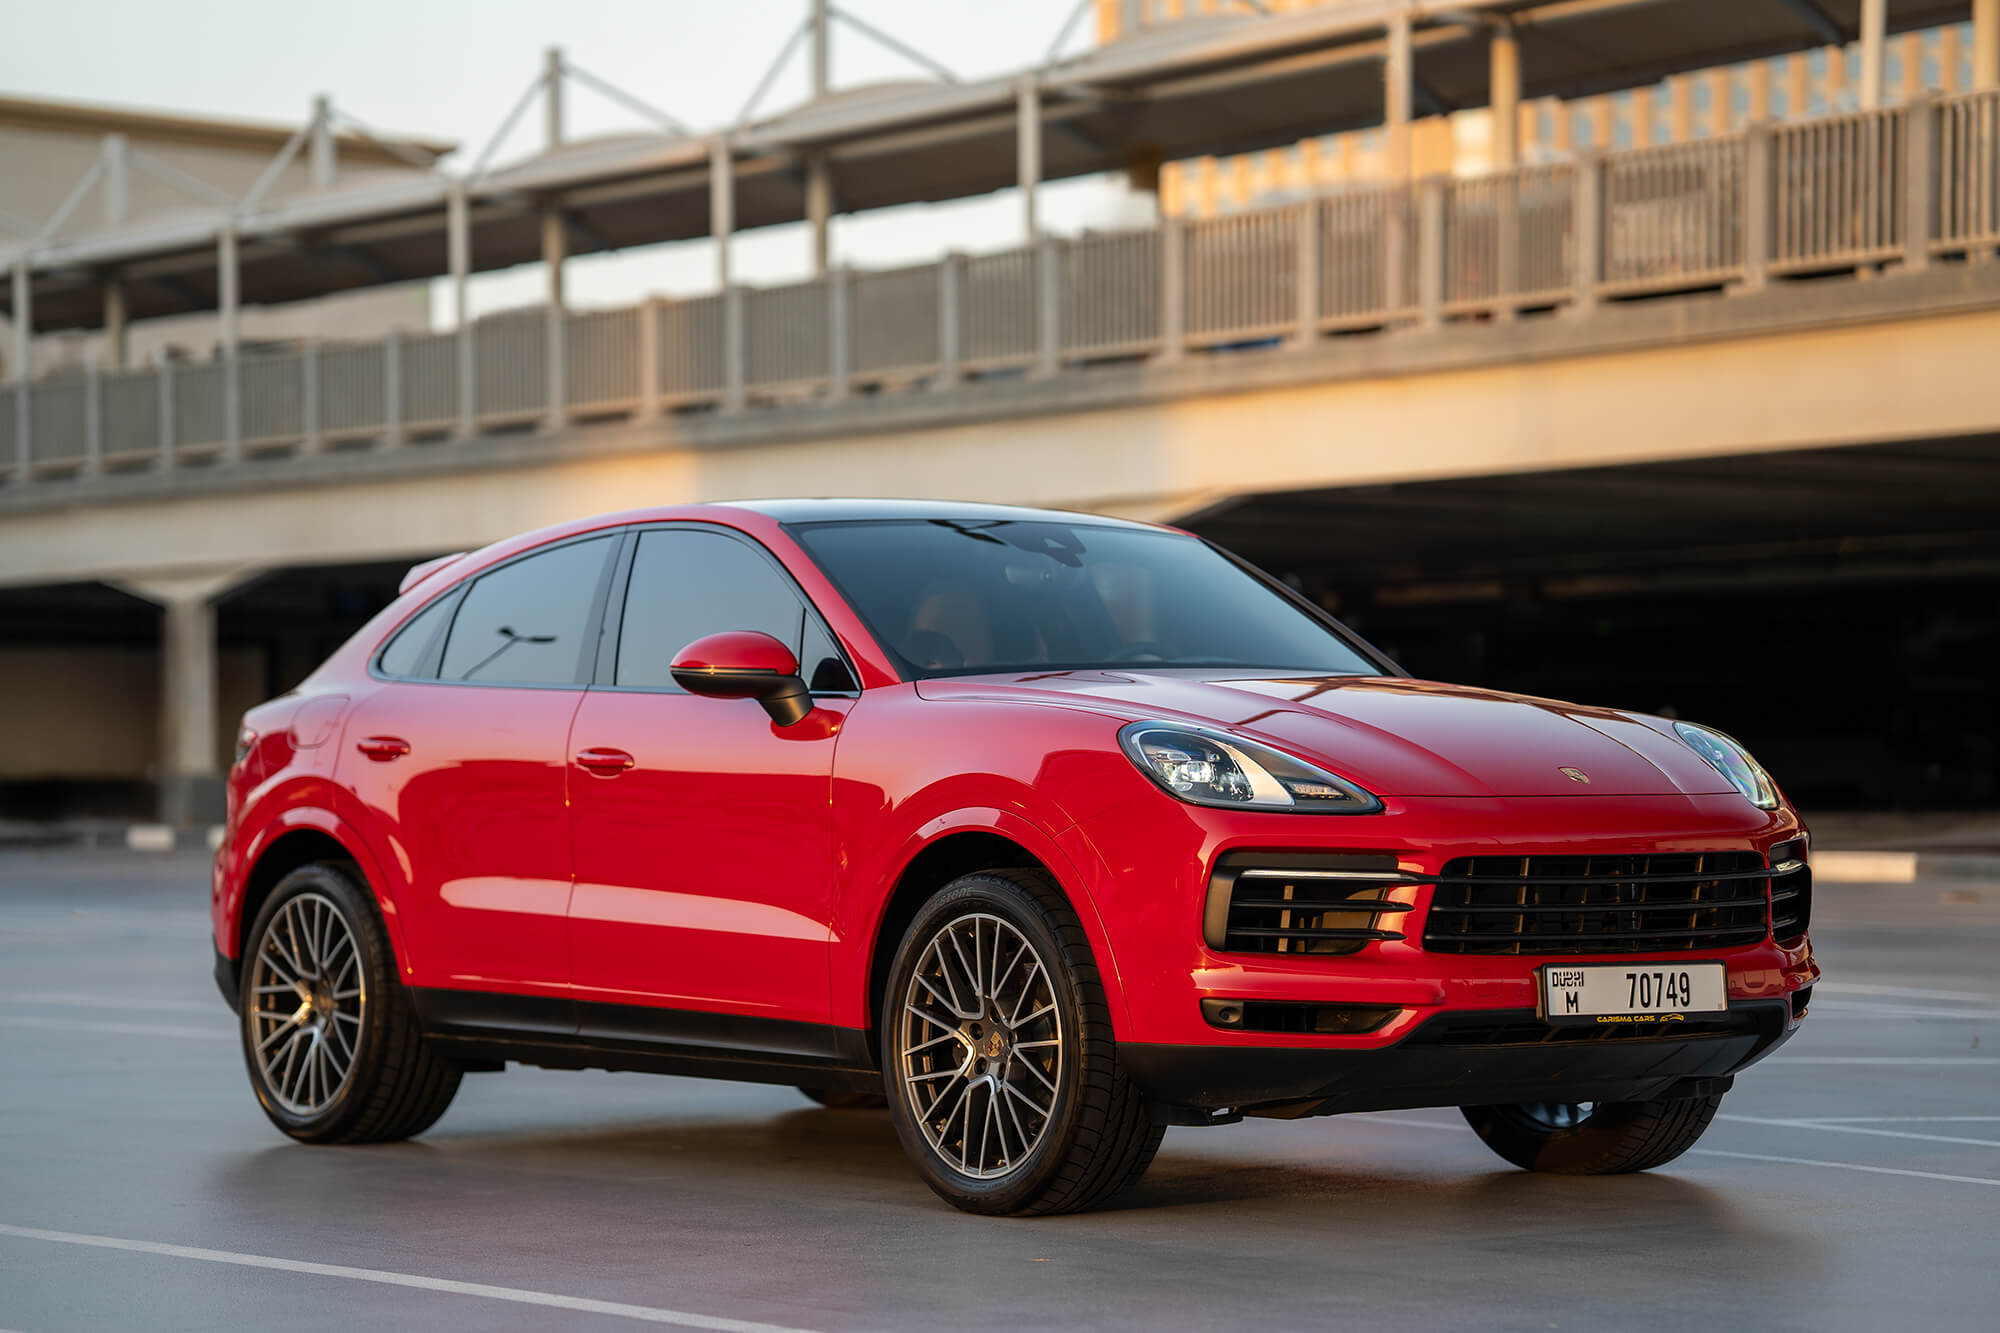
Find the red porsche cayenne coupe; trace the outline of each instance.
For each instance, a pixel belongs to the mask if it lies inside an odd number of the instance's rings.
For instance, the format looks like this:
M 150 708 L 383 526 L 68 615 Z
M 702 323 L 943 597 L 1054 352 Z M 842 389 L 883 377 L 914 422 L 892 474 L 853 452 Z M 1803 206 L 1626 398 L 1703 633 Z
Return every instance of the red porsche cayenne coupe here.
M 1765 772 L 1727 735 L 1682 722 L 1418 680 L 1283 586 L 1191 534 L 1106 518 L 971 504 L 798 500 L 655 509 L 574 522 L 413 569 L 401 597 L 298 687 L 244 717 L 212 888 L 217 981 L 237 1013 L 252 1089 L 279 1129 L 309 1143 L 399 1140 L 435 1123 L 466 1073 L 530 1065 L 652 1071 L 792 1084 L 833 1105 L 885 1104 L 912 1161 L 939 1196 L 976 1213 L 1050 1213 L 1095 1206 L 1142 1174 L 1168 1126 L 1456 1105 L 1499 1156 L 1530 1170 L 1609 1174 L 1666 1163 L 1701 1135 L 1734 1077 L 1796 1030 L 1814 982 L 1806 830 Z

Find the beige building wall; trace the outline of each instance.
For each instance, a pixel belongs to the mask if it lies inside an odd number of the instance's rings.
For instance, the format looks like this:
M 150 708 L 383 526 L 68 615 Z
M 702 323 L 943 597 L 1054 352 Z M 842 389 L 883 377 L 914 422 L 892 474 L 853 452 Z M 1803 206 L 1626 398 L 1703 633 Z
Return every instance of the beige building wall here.
M 48 780 L 143 780 L 155 776 L 160 744 L 160 654 L 154 646 L 52 645 L 48 646 L 0 646 L 0 699 L 7 700 L 4 744 L 0 744 L 0 782 Z M 218 656 L 219 690 L 217 753 L 230 754 L 238 718 L 266 695 L 264 653 L 259 648 L 225 648 Z

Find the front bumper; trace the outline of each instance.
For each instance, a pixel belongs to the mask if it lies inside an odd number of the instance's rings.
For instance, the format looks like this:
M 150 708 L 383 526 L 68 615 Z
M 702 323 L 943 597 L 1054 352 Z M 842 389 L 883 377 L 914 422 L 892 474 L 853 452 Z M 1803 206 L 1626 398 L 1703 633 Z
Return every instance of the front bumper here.
M 1777 1049 L 1797 1028 L 1794 1006 L 1789 998 L 1732 1002 L 1727 1021 L 1643 1031 L 1547 1027 L 1532 1010 L 1461 1011 L 1435 1014 L 1395 1044 L 1370 1049 L 1228 1045 L 1120 1044 L 1118 1057 L 1130 1076 L 1161 1107 L 1290 1117 L 1410 1108 L 1536 1102 L 1634 1101 L 1723 1090 L 1729 1077 Z

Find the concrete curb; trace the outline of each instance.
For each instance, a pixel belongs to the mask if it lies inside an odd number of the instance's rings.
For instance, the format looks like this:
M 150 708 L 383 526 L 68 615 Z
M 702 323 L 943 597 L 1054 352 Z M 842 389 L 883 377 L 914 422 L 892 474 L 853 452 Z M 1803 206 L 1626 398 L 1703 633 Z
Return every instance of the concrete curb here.
M 1906 884 L 1921 877 L 1963 877 L 2000 878 L 2000 855 L 1967 853 L 1922 853 L 1906 851 L 1816 851 L 1811 854 L 1811 865 L 1815 881 L 1823 883 Z

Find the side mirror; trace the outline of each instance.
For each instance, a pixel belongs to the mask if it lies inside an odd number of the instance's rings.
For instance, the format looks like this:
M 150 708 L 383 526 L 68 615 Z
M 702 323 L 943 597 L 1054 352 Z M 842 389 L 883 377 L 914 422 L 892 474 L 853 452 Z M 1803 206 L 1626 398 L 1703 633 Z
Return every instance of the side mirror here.
M 731 631 L 706 636 L 684 647 L 669 666 L 673 679 L 691 694 L 727 699 L 756 698 L 779 727 L 793 726 L 811 713 L 813 706 L 807 684 L 799 675 L 799 665 L 792 651 L 772 636 L 758 631 Z

